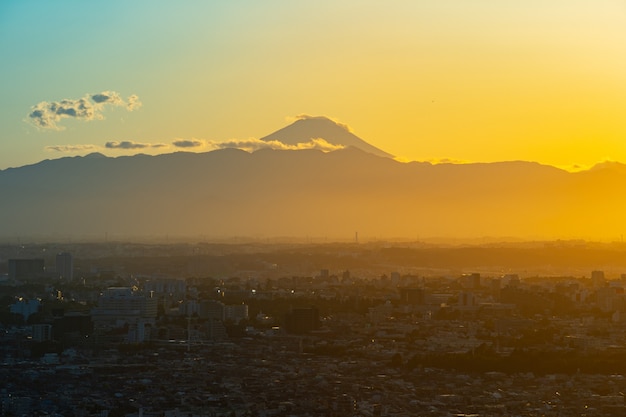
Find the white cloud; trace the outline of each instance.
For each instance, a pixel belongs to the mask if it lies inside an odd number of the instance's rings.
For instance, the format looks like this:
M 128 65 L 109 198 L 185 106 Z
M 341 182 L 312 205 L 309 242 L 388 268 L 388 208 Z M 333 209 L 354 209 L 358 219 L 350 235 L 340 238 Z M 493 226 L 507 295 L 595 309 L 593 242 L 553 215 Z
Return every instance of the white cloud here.
M 173 146 L 180 148 L 195 148 L 202 147 L 206 145 L 206 141 L 198 139 L 188 139 L 190 140 L 182 139 L 178 139 L 172 142 Z
M 193 138 L 191 139 L 177 139 L 172 142 L 171 146 L 175 148 L 181 148 L 192 149 L 195 151 L 204 150 L 208 151 L 221 149 L 232 148 L 243 150 L 247 152 L 253 152 L 262 149 L 289 150 L 299 150 L 314 149 L 329 152 L 344 148 L 342 145 L 334 145 L 322 138 L 314 138 L 307 142 L 299 143 L 295 145 L 286 144 L 279 141 L 265 141 L 254 138 L 240 140 L 236 139 L 225 141 L 204 140 L 202 139 Z M 111 150 L 133 150 L 148 149 L 169 148 L 170 145 L 161 143 L 145 143 L 126 140 L 124 141 L 108 141 L 102 146 L 90 144 L 66 145 L 53 145 L 44 147 L 47 151 L 51 151 L 69 153 L 90 150 L 110 149 Z
M 97 94 L 88 94 L 81 98 L 77 99 L 65 99 L 60 101 L 50 102 L 43 101 L 32 107 L 31 111 L 28 115 L 27 120 L 39 128 L 51 130 L 63 130 L 65 127 L 58 125 L 61 120 L 69 118 L 86 121 L 96 120 L 100 120 L 104 119 L 102 112 L 105 106 L 126 106 L 127 110 L 131 111 L 141 106 L 141 103 L 136 95 L 131 95 L 125 102 L 118 93 L 113 91 L 105 91 Z
M 452 158 L 432 158 L 424 161 L 424 162 L 428 162 L 434 165 L 441 164 L 467 164 L 474 163 L 471 161 Z
M 206 148 L 213 150 L 217 149 L 234 148 L 243 150 L 249 152 L 253 152 L 260 149 L 265 149 L 267 148 L 279 150 L 293 150 L 316 149 L 326 152 L 342 149 L 343 145 L 335 145 L 328 142 L 322 138 L 314 138 L 307 142 L 299 143 L 295 145 L 286 144 L 279 141 L 265 141 L 254 138 L 247 139 L 235 139 L 227 141 L 205 141 Z
M 137 149 L 154 148 L 158 148 L 164 147 L 168 146 L 164 144 L 159 144 L 145 143 L 130 141 L 110 141 L 105 143 L 105 148 L 112 149 Z
M 118 93 L 113 91 L 106 91 L 96 94 L 90 95 L 90 99 L 98 105 L 110 104 L 119 106 L 124 104 L 124 102 Z
M 78 145 L 55 145 L 47 146 L 44 148 L 46 151 L 57 152 L 67 153 L 80 152 L 99 149 L 98 145 L 86 144 L 80 144 Z
M 127 108 L 130 112 L 139 108 L 143 105 L 141 101 L 140 102 L 138 96 L 133 94 L 134 95 L 129 96 L 127 100 Z

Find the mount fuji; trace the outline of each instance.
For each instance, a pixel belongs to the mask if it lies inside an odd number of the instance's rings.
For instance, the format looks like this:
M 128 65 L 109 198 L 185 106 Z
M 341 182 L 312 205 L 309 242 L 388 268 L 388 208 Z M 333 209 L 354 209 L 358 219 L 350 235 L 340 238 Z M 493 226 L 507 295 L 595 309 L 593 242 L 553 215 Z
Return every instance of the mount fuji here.
M 261 140 L 266 142 L 277 141 L 290 145 L 308 142 L 313 139 L 321 138 L 332 144 L 347 147 L 354 147 L 366 152 L 382 157 L 393 158 L 393 155 L 371 145 L 352 133 L 347 126 L 343 125 L 323 116 L 301 116 L 295 122 L 273 133 L 261 138 Z

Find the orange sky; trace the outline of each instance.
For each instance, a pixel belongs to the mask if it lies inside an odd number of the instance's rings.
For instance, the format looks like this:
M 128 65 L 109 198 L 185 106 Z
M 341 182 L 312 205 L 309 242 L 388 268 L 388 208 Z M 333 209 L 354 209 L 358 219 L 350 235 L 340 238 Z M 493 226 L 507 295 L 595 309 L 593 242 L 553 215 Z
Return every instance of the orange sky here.
M 604 160 L 626 161 L 626 5 L 618 0 L 499 1 L 321 1 L 155 2 L 151 1 L 61 2 L 1 2 L 0 6 L 0 74 L 5 81 L 0 88 L 0 169 L 57 157 L 100 151 L 109 155 L 176 152 L 175 140 L 219 141 L 264 136 L 286 125 L 288 117 L 303 113 L 330 116 L 350 125 L 357 136 L 405 160 L 442 160 L 469 161 L 529 160 L 568 168 L 587 167 Z M 60 117 L 53 127 L 33 124 L 33 109 L 66 99 L 75 100 L 102 92 L 118 92 L 121 102 L 101 103 L 90 117 Z M 129 111 L 128 98 L 134 94 L 143 105 Z M 105 144 L 122 142 L 138 145 L 120 149 Z

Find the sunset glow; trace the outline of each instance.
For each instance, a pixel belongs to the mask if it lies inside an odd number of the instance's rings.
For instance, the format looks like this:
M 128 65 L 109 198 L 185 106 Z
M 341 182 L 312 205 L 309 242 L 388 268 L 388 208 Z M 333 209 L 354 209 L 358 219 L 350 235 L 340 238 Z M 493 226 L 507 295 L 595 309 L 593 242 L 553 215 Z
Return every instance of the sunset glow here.
M 527 160 L 572 169 L 589 167 L 604 160 L 626 161 L 626 4 L 618 0 L 529 2 L 447 1 L 350 2 L 150 2 L 146 1 L 93 3 L 4 1 L 0 6 L 0 37 L 2 92 L 0 169 L 70 154 L 84 154 L 98 150 L 109 155 L 174 152 L 176 140 L 224 141 L 257 139 L 283 126 L 287 118 L 303 113 L 329 116 L 350 125 L 357 135 L 377 147 L 406 160 L 487 162 L 509 160 Z M 143 105 L 131 113 L 119 106 L 103 106 L 95 117 L 80 119 L 65 116 L 56 121 L 57 130 L 32 122 L 28 115 L 41 104 L 73 100 L 107 91 L 117 93 L 123 101 L 134 94 Z M 139 143 L 147 146 L 107 147 L 108 143 Z

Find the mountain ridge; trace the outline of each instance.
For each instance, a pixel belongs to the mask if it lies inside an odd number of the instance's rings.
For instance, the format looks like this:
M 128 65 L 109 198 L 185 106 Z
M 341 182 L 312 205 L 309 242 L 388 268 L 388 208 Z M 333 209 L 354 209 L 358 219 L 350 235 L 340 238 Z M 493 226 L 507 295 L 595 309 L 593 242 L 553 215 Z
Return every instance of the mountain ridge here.
M 584 238 L 619 236 L 626 227 L 626 199 L 621 192 L 626 184 L 626 165 L 612 162 L 601 163 L 588 170 L 573 172 L 531 161 L 510 161 L 457 164 L 453 163 L 401 162 L 359 138 L 346 127 L 328 118 L 307 116 L 261 139 L 269 146 L 252 152 L 234 148 L 225 148 L 199 153 L 182 151 L 151 156 L 145 154 L 111 157 L 95 152 L 87 155 L 43 160 L 35 164 L 0 170 L 1 222 L 0 236 L 39 235 L 167 235 L 228 237 L 237 236 L 353 236 L 356 231 L 365 236 L 408 238 L 418 236 L 458 238 L 478 238 L 482 236 L 513 236 L 530 240 Z M 301 145 L 323 136 L 331 146 L 324 149 Z
M 473 237 L 481 236 L 556 237 L 562 238 L 614 234 L 626 225 L 621 215 L 624 202 L 619 192 L 607 192 L 624 183 L 622 176 L 610 174 L 599 183 L 586 173 L 573 174 L 550 166 L 521 161 L 462 165 L 404 163 L 348 148 L 333 152 L 267 149 L 250 153 L 233 148 L 201 153 L 178 152 L 169 154 L 95 158 L 77 157 L 57 159 L 0 172 L 0 189 L 3 195 L 0 218 L 4 219 L 3 236 L 48 233 L 75 235 L 89 233 L 97 235 L 121 233 L 137 235 L 171 234 L 217 236 L 352 236 L 357 229 L 362 236 L 397 237 L 426 236 Z

